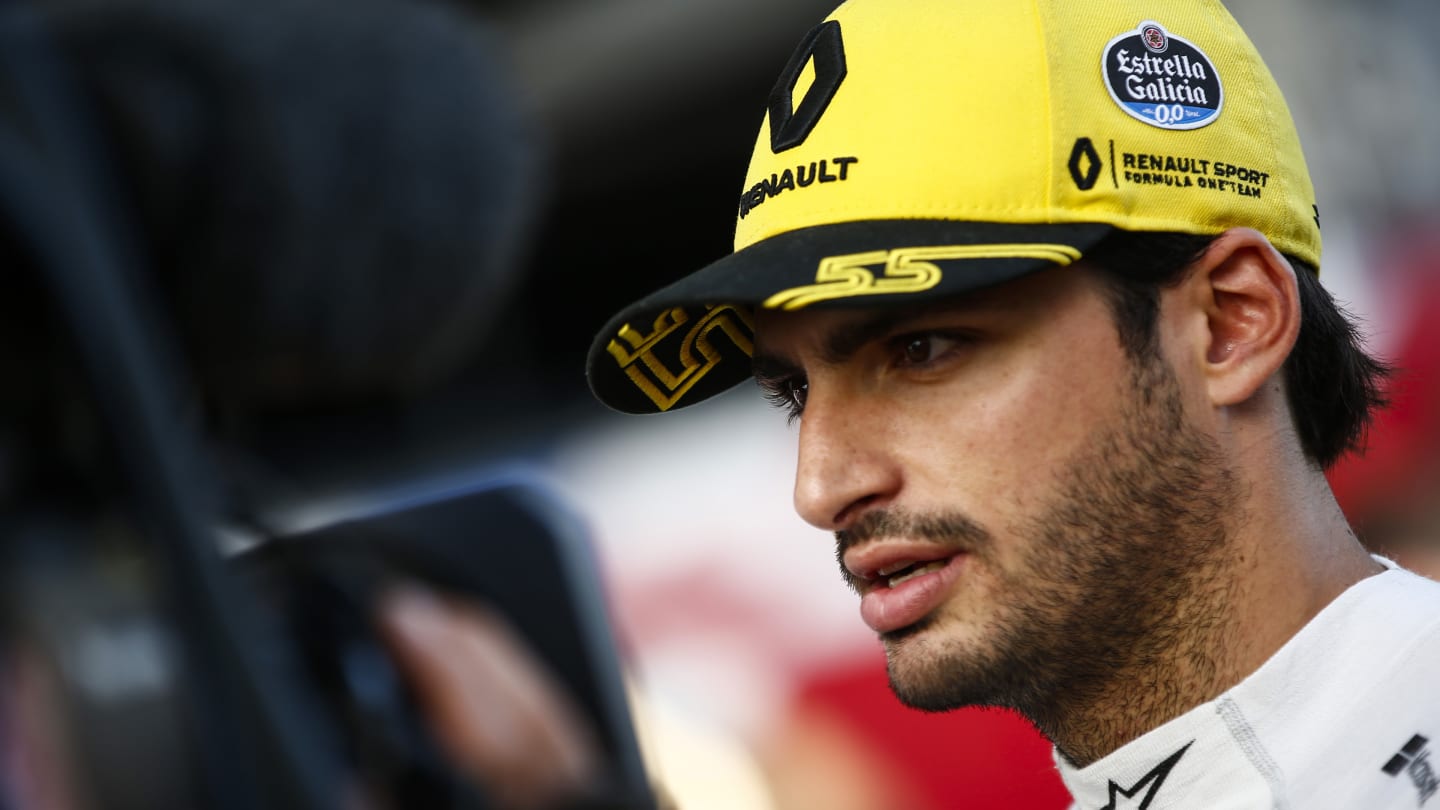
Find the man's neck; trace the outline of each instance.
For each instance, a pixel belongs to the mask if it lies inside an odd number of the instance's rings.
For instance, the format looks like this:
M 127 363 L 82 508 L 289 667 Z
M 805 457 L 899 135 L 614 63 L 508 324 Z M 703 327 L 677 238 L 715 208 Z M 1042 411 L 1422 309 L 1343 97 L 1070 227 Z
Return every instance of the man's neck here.
M 1207 577 L 1203 590 L 1192 591 L 1192 599 L 1175 608 L 1174 630 L 1147 655 L 1143 654 L 1112 671 L 1113 678 L 1058 696 L 1050 723 L 1040 722 L 1042 731 L 1054 742 L 1058 751 L 1077 768 L 1087 766 L 1149 731 L 1222 694 L 1250 672 L 1242 662 L 1249 658 L 1236 648 L 1244 632 L 1243 623 L 1233 611 L 1226 610 L 1226 603 L 1240 596 L 1234 578 Z
M 1153 655 L 1143 655 L 1115 672 L 1115 677 L 1060 698 L 1049 721 L 1036 720 L 1063 756 L 1078 767 L 1088 765 L 1164 723 L 1222 695 L 1261 666 L 1334 599 L 1355 583 L 1384 569 L 1358 543 L 1318 470 L 1311 479 L 1292 487 L 1278 500 L 1268 486 L 1251 487 L 1245 510 L 1232 532 L 1232 553 L 1211 571 L 1196 572 L 1189 598 L 1175 607 L 1171 634 Z

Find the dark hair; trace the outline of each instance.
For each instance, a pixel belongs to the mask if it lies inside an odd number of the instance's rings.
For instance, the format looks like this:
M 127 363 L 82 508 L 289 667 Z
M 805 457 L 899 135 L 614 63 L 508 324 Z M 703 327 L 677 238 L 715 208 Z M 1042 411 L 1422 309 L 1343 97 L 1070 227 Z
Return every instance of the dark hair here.
M 1340 306 L 1321 284 L 1315 268 L 1292 256 L 1286 256 L 1297 276 L 1302 322 L 1297 342 L 1282 368 L 1288 405 L 1305 455 L 1323 469 L 1329 467 L 1348 451 L 1362 448 L 1366 432 L 1376 411 L 1387 404 L 1384 388 L 1391 369 L 1385 362 L 1365 352 L 1357 320 Z M 1193 262 L 1213 243 L 1215 237 L 1173 233 L 1115 232 L 1089 251 L 1086 256 L 1109 281 L 1111 305 L 1122 344 L 1133 361 L 1147 360 L 1158 356 L 1157 327 L 1160 290 L 1179 283 Z

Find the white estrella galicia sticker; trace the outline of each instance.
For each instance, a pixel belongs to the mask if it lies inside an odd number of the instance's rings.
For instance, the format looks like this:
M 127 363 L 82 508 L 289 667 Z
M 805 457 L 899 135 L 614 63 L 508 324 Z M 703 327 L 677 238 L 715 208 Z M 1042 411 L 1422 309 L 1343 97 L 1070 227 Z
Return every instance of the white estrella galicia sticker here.
M 1102 56 L 1102 75 L 1110 96 L 1125 113 L 1149 125 L 1169 130 L 1185 130 L 1203 127 L 1217 120 L 1223 106 L 1223 85 L 1215 65 L 1199 47 L 1187 40 L 1171 33 L 1157 22 L 1145 21 L 1136 29 L 1120 34 L 1108 43 Z

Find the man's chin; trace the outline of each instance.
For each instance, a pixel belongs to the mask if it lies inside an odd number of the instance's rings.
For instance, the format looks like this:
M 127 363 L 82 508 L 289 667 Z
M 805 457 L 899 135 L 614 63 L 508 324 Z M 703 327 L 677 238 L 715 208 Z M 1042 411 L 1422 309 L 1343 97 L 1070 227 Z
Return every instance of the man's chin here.
M 956 689 L 956 684 L 931 677 L 915 677 L 913 673 L 898 673 L 892 665 L 890 672 L 890 687 L 892 692 L 903 705 L 916 710 L 938 713 L 951 711 L 975 704 L 975 702 Z
M 975 638 L 970 645 L 953 638 L 939 638 L 931 620 L 882 636 L 887 656 L 887 669 L 891 690 L 905 706 L 928 712 L 943 712 L 976 705 L 992 706 L 1007 705 L 995 664 L 979 653 Z
M 887 669 L 891 690 L 902 703 L 912 708 L 933 712 L 947 711 L 958 707 L 954 694 L 958 685 L 953 681 L 952 668 L 948 664 L 952 661 L 954 653 L 942 654 L 929 639 L 921 634 L 926 629 L 921 623 L 898 631 L 886 634 L 882 637 L 887 655 Z

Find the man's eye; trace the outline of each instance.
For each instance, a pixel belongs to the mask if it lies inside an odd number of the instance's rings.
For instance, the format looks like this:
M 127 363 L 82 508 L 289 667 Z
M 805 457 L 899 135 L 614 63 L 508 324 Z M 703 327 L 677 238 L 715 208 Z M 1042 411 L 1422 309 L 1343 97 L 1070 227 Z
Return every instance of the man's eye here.
M 790 408 L 797 414 L 804 409 L 808 393 L 808 381 L 802 378 L 793 378 L 784 382 L 784 390 L 788 396 Z
M 804 409 L 808 393 L 808 381 L 802 376 L 795 376 L 777 380 L 761 380 L 761 389 L 766 399 L 773 405 L 785 411 L 792 421 L 798 418 Z
M 903 364 L 909 366 L 922 366 L 935 361 L 954 349 L 960 341 L 956 338 L 934 333 L 926 333 L 906 336 L 900 339 L 900 354 Z

